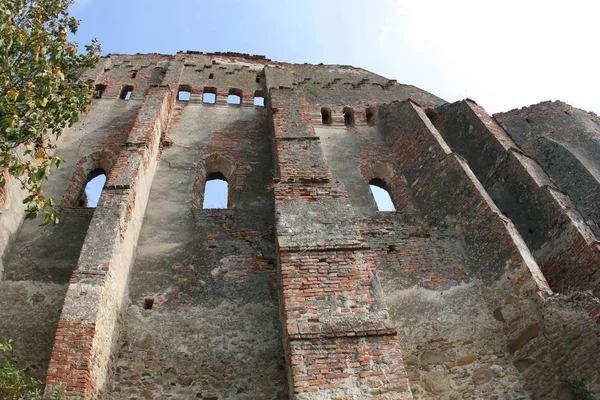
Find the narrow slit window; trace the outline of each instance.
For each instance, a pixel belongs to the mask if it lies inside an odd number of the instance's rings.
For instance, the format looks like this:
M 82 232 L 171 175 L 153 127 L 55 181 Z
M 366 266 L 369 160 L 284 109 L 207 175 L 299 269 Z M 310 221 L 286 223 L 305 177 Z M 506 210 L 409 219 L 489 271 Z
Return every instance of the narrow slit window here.
M 396 211 L 396 207 L 395 207 L 389 192 L 386 183 L 379 179 L 374 179 L 369 183 L 371 191 L 377 205 L 379 211 Z
M 103 95 L 105 90 L 106 90 L 106 85 L 100 84 L 99 84 L 95 86 L 94 97 L 98 99 L 102 98 Z
M 324 125 L 331 125 L 332 118 L 330 109 L 325 107 L 321 109 L 322 123 Z
M 209 75 L 209 79 L 214 79 L 214 73 L 210 73 Z
M 123 87 L 123 88 L 120 95 L 120 99 L 128 101 L 131 98 L 133 90 L 133 86 L 129 86 L 130 85 Z
M 93 208 L 97 207 L 98 202 L 104 186 L 106 181 L 106 175 L 104 170 L 93 170 L 88 176 L 88 181 L 83 192 L 79 202 L 78 206 L 83 207 L 88 207 Z
M 224 209 L 228 208 L 228 183 L 224 176 L 220 173 L 213 173 L 208 175 L 205 186 L 203 205 L 203 209 Z
M 216 94 L 214 93 L 209 93 L 207 92 L 203 94 L 203 103 L 208 104 L 215 104 L 216 100 Z
M 178 93 L 178 97 L 177 100 L 180 101 L 185 102 L 189 102 L 191 94 L 189 91 L 184 90 L 180 90 Z
M 134 79 L 137 77 L 137 71 L 133 71 L 131 75 L 131 78 Z
M 372 125 L 374 123 L 375 117 L 375 112 L 373 108 L 367 108 L 366 111 L 366 120 L 368 125 Z
M 347 107 L 343 109 L 344 115 L 344 122 L 346 126 L 350 127 L 354 126 L 354 113 L 352 109 Z

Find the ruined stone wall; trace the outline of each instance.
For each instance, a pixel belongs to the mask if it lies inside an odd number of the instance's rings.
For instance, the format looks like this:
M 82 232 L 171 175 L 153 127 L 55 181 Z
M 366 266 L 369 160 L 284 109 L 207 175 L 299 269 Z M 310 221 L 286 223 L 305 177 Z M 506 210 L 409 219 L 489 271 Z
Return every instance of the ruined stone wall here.
M 525 399 L 568 398 L 564 378 L 587 379 L 593 392 L 600 393 L 598 277 L 600 266 L 596 211 L 597 117 L 561 104 L 545 104 L 492 117 L 471 100 L 450 104 L 417 88 L 349 66 L 295 65 L 234 53 L 185 53 L 174 55 L 111 55 L 83 75 L 94 79 L 98 90 L 88 113 L 59 139 L 57 152 L 68 162 L 54 173 L 44 189 L 60 201 L 62 221 L 56 228 L 41 228 L 35 221 L 23 222 L 17 199 L 22 195 L 13 183 L 0 199 L 0 249 L 2 256 L 0 291 L 0 340 L 16 339 L 12 360 L 25 364 L 36 377 L 46 380 L 46 396 L 60 383 L 67 383 L 67 394 L 87 398 L 314 399 Z M 80 194 L 93 170 L 103 169 L 108 177 L 96 210 L 80 206 Z M 207 181 L 217 176 L 228 181 L 227 208 L 203 209 Z M 374 182 L 388 190 L 397 211 L 380 212 L 368 185 Z M 205 93 L 216 94 L 215 104 L 205 103 Z M 228 95 L 240 96 L 240 104 L 228 104 Z M 178 100 L 181 91 L 190 93 L 189 100 Z M 264 106 L 254 105 L 255 96 L 264 98 Z

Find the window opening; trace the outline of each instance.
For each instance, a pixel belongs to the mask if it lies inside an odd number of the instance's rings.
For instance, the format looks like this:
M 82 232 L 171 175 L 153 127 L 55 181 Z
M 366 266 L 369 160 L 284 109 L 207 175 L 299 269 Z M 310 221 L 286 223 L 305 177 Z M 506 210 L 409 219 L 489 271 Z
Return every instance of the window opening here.
M 344 115 L 344 119 L 345 125 L 350 127 L 353 126 L 354 126 L 354 114 L 352 109 L 347 107 L 343 109 Z
M 322 120 L 322 124 L 325 125 L 331 125 L 332 121 L 331 112 L 329 108 L 325 108 L 325 107 L 321 109 Z
M 106 181 L 106 175 L 103 169 L 99 169 L 91 172 L 88 176 L 88 181 L 83 192 L 78 204 L 78 206 L 83 207 L 88 207 L 93 208 L 97 207 L 98 202 L 104 186 Z
M 377 179 L 373 179 L 370 183 L 370 188 L 378 208 L 378 211 L 396 211 L 395 207 L 389 192 L 387 186 L 383 180 Z
M 228 183 L 222 173 L 212 173 L 207 176 L 205 187 L 203 206 L 204 209 L 224 209 L 228 208 Z
M 203 103 L 208 104 L 215 104 L 216 102 L 216 93 L 215 93 L 211 91 L 210 92 L 205 90 L 205 91 L 203 94 Z
M 263 97 L 258 96 L 254 97 L 254 106 L 263 107 L 264 107 L 264 97 Z
M 237 89 L 234 88 L 229 90 L 228 100 L 228 104 L 236 105 L 240 105 L 241 104 L 242 92 L 241 90 Z
M 94 97 L 98 99 L 102 98 L 103 94 L 106 89 L 106 85 L 100 84 L 98 84 L 95 86 Z
M 178 101 L 189 102 L 191 95 L 192 94 L 188 91 L 184 90 L 180 90 L 178 93 L 178 97 L 177 99 Z
M 371 125 L 374 123 L 375 113 L 373 108 L 367 108 L 366 111 L 366 116 L 367 124 Z
M 131 78 L 134 79 L 135 79 L 137 75 L 137 71 L 133 71 L 131 75 Z
M 123 88 L 120 95 L 120 99 L 126 100 L 127 102 L 131 98 L 133 90 L 133 86 L 128 85 L 128 86 L 123 87 Z
M 214 73 L 210 73 L 209 75 L 209 79 L 214 79 Z
M 240 96 L 233 94 L 229 94 L 228 97 L 228 104 L 237 105 L 241 104 L 241 100 Z
M 260 83 L 260 77 L 256 77 L 256 83 Z

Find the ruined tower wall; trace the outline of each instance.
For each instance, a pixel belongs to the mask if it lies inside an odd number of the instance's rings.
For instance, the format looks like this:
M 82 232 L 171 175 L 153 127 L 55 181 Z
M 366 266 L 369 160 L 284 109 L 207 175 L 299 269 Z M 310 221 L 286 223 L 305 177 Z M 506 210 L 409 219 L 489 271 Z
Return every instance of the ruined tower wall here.
M 111 55 L 87 73 L 103 91 L 84 118 L 58 141 L 58 153 L 69 162 L 53 174 L 45 190 L 61 201 L 63 222 L 50 230 L 25 221 L 4 261 L 0 338 L 16 339 L 15 359 L 27 363 L 38 377 L 46 379 L 46 395 L 58 384 L 67 383 L 69 394 L 92 398 L 143 398 L 268 399 L 526 398 L 541 399 L 564 394 L 564 378 L 586 378 L 594 391 L 599 391 L 598 368 L 600 303 L 597 298 L 598 249 L 592 208 L 580 188 L 560 183 L 563 170 L 541 161 L 506 121 L 498 123 L 471 100 L 450 104 L 426 92 L 350 66 L 297 65 L 273 62 L 262 57 L 233 54 L 180 53 L 176 55 Z M 80 193 L 92 170 L 102 168 L 109 175 L 96 210 L 79 206 Z M 228 181 L 228 208 L 204 209 L 205 184 L 215 176 Z M 397 209 L 393 212 L 379 211 L 368 185 L 374 182 L 388 190 Z M 202 100 L 205 93 L 216 94 L 215 105 Z M 240 104 L 228 104 L 228 95 L 240 95 Z M 121 99 L 124 89 L 133 89 L 130 99 Z M 178 100 L 180 91 L 190 92 L 189 100 Z M 254 97 L 264 97 L 264 106 L 255 105 Z M 19 214 L 11 208 L 0 217 Z

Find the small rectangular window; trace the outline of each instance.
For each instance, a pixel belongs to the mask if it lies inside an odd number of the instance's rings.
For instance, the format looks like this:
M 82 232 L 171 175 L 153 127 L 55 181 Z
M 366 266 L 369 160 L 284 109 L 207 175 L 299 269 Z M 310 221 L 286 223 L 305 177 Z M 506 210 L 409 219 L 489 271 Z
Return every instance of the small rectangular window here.
M 234 105 L 238 105 L 241 104 L 241 100 L 240 96 L 232 94 L 231 94 L 229 95 L 228 96 L 228 104 Z
M 103 95 L 105 90 L 106 90 L 106 85 L 100 84 L 95 85 L 94 98 L 100 99 Z
M 366 109 L 366 120 L 368 125 L 372 125 L 374 123 L 375 117 L 375 112 L 374 108 L 370 107 Z
M 345 126 L 350 127 L 354 126 L 354 113 L 352 108 L 346 107 L 345 107 L 343 111 L 344 113 L 344 118 Z
M 329 108 L 324 107 L 321 109 L 322 119 L 322 124 L 325 125 L 331 125 L 332 122 L 331 111 Z
M 254 106 L 260 107 L 264 107 L 264 97 L 254 97 Z
M 203 103 L 208 104 L 215 104 L 216 100 L 216 94 L 212 93 L 204 93 L 203 96 Z
M 178 92 L 178 96 L 177 100 L 180 101 L 185 102 L 189 102 L 191 95 L 191 94 L 189 91 L 181 90 Z
M 124 87 L 123 88 L 120 94 L 120 99 L 128 101 L 131 98 L 133 90 L 133 86 L 128 85 Z

